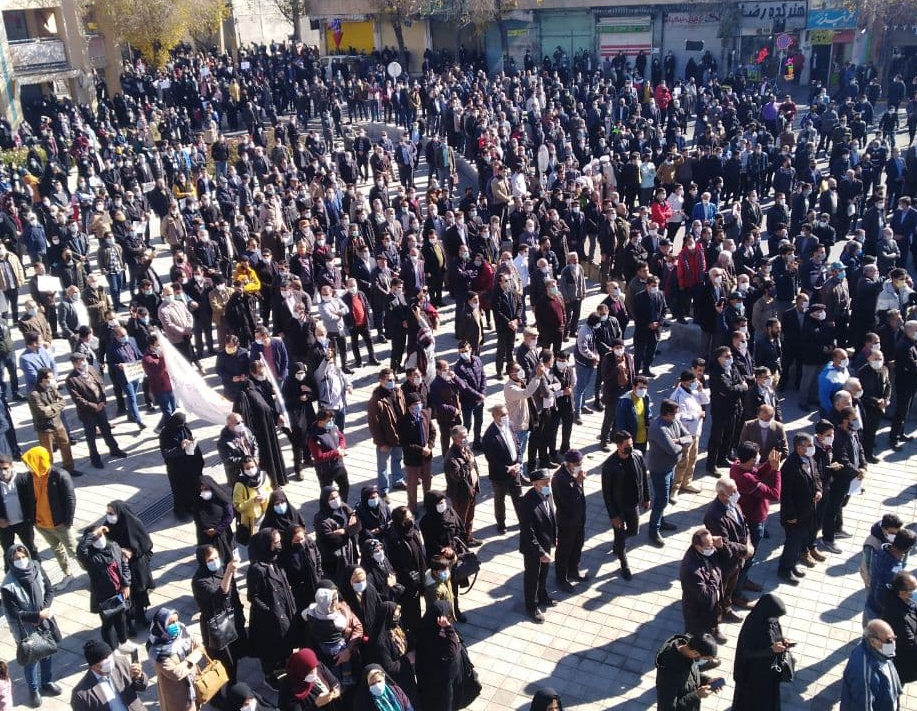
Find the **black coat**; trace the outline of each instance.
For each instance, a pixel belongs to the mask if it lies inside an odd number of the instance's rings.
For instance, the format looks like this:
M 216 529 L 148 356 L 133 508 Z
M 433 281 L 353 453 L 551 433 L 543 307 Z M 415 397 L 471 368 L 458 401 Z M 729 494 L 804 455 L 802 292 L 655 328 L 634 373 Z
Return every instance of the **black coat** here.
M 725 545 L 708 558 L 699 553 L 693 546 L 689 548 L 682 560 L 679 572 L 682 594 L 682 608 L 686 631 L 693 633 L 707 632 L 718 624 L 723 588 L 723 567 L 731 564 L 734 557 L 733 549 L 729 545 Z
M 677 647 L 688 643 L 687 635 L 675 635 L 664 642 L 655 659 L 657 704 L 658 711 L 700 711 L 701 701 L 696 692 L 697 688 L 702 685 L 701 676 L 693 661 L 678 651 Z
M 625 511 L 636 509 L 644 502 L 650 500 L 649 478 L 642 453 L 635 449 L 628 458 L 622 459 L 615 453 L 608 457 L 603 464 L 601 473 L 602 493 L 609 518 L 621 517 Z
M 488 465 L 488 475 L 491 481 L 502 482 L 508 482 L 516 480 L 518 475 L 510 474 L 507 469 L 521 461 L 522 453 L 516 438 L 516 458 L 511 457 L 511 453 L 496 423 L 491 423 L 485 431 L 482 437 L 482 446 Z M 512 437 L 516 437 L 515 432 Z
M 545 498 L 534 486 L 521 498 L 518 508 L 520 537 L 519 544 L 519 551 L 525 556 L 540 556 L 549 555 L 556 542 L 557 536 L 557 526 L 553 502 L 549 499 L 545 503 Z
M 741 565 L 742 561 L 740 557 L 744 551 L 749 535 L 747 523 L 744 516 L 738 506 L 732 510 L 717 497 L 708 505 L 703 519 L 705 527 L 715 536 L 722 536 L 725 544 L 730 545 L 737 555 L 728 562 L 723 562 L 722 567 L 725 573 L 732 570 L 735 565 Z
M 558 528 L 582 530 L 585 525 L 586 515 L 586 500 L 582 483 L 578 482 L 576 477 L 569 472 L 563 464 L 552 479 L 551 485 L 554 502 L 556 508 Z
M 795 520 L 796 524 L 791 524 L 805 527 L 815 516 L 816 505 L 814 501 L 815 494 L 823 489 L 817 473 L 817 466 L 813 459 L 810 463 L 794 451 L 789 456 L 781 467 L 781 476 L 780 519 L 782 525 L 788 525 L 788 521 Z
M 882 617 L 891 627 L 896 637 L 896 653 L 893 661 L 897 670 L 902 683 L 917 681 L 917 606 L 912 602 L 902 601 L 898 595 L 888 590 L 883 606 Z
M 249 637 L 251 654 L 268 659 L 275 659 L 284 654 L 284 647 L 292 645 L 292 631 L 296 629 L 294 625 L 295 605 L 292 593 L 284 569 L 276 562 L 261 561 L 251 563 L 247 576 L 247 587 L 250 604 Z

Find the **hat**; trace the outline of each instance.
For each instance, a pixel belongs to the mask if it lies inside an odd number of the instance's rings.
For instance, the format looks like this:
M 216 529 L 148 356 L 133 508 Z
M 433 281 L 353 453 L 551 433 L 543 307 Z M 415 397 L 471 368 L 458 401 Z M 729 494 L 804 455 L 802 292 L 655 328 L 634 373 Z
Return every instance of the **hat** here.
M 733 291 L 728 295 L 728 299 L 732 300 L 733 299 L 740 299 L 740 300 L 744 298 L 742 294 L 741 293 L 737 291 Z
M 85 353 L 79 352 L 75 352 L 70 355 L 70 360 L 75 362 L 82 361 L 86 360 L 86 356 Z
M 567 462 L 577 464 L 583 461 L 583 456 L 581 452 L 577 449 L 568 449 L 564 455 L 564 461 Z
M 659 241 L 659 246 L 671 246 L 672 242 L 667 238 L 661 238 Z
M 552 473 L 551 469 L 545 468 L 537 469 L 531 471 L 529 477 L 531 482 L 535 482 L 549 479 L 552 477 Z
M 837 271 L 843 271 L 847 268 L 842 262 L 837 261 L 830 264 L 830 269 Z
M 420 394 L 416 393 L 409 393 L 406 399 L 406 404 L 411 405 L 420 402 L 422 402 L 422 398 Z
M 103 641 L 90 639 L 83 645 L 83 651 L 86 662 L 91 666 L 96 664 L 105 659 L 113 654 L 113 649 Z

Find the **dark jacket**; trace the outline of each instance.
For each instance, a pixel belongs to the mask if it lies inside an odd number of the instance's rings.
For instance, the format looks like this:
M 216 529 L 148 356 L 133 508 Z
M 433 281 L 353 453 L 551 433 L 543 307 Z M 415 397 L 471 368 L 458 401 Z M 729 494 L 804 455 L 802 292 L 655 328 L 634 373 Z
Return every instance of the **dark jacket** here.
M 917 605 L 912 601 L 904 601 L 896 594 L 889 589 L 882 610 L 882 618 L 891 626 L 896 638 L 896 653 L 893 660 L 902 683 L 917 681 Z
M 683 558 L 680 566 L 679 575 L 682 591 L 682 608 L 686 631 L 693 633 L 708 632 L 718 624 L 723 588 L 724 566 L 731 566 L 735 555 L 733 547 L 728 544 L 717 550 L 709 558 L 704 556 L 691 545 Z
M 577 477 L 571 474 L 565 466 L 561 465 L 551 480 L 551 486 L 555 508 L 556 507 L 558 528 L 571 529 L 584 529 L 586 518 L 586 501 L 583 484 L 577 481 Z
M 65 380 L 66 387 L 76 407 L 78 418 L 92 418 L 99 413 L 95 405 L 102 404 L 106 401 L 103 381 L 99 373 L 90 366 L 85 373 L 81 373 L 77 370 L 72 371 Z
M 817 471 L 817 465 L 814 460 L 808 462 L 794 451 L 789 456 L 781 468 L 781 477 L 780 518 L 782 526 L 793 525 L 806 527 L 815 515 L 816 504 L 814 500 L 816 492 L 822 492 L 822 486 Z M 793 524 L 788 523 L 795 520 Z
M 443 467 L 446 480 L 446 494 L 452 502 L 474 500 L 480 490 L 479 475 L 474 453 L 468 448 L 453 444 L 448 450 L 445 457 Z
M 520 537 L 519 544 L 519 551 L 526 556 L 539 556 L 549 555 L 557 539 L 557 526 L 553 503 L 549 498 L 546 504 L 544 496 L 535 488 L 531 488 L 520 500 L 518 507 Z
M 48 473 L 47 496 L 54 526 L 63 525 L 69 527 L 73 525 L 76 503 L 75 492 L 70 474 L 66 470 L 52 465 Z M 30 497 L 33 503 L 30 510 L 31 520 L 35 519 L 35 503 L 34 482 L 30 476 Z
M 645 502 L 650 500 L 649 477 L 641 451 L 634 450 L 628 458 L 622 459 L 615 453 L 608 457 L 603 464 L 601 473 L 602 493 L 609 519 L 620 517 L 626 511 L 635 509 Z
M 657 706 L 658 711 L 699 711 L 702 701 L 695 691 L 702 685 L 701 675 L 692 660 L 678 651 L 678 646 L 684 646 L 688 641 L 687 635 L 676 635 L 666 640 L 655 659 Z
M 482 447 L 488 463 L 488 475 L 491 481 L 506 482 L 518 479 L 518 474 L 512 474 L 507 470 L 512 466 L 521 462 L 522 454 L 515 432 L 511 433 L 515 440 L 516 455 L 513 459 L 499 428 L 496 423 L 491 423 L 485 431 L 482 437 Z
M 435 443 L 436 431 L 432 425 L 430 411 L 422 408 L 417 421 L 409 410 L 400 416 L 397 423 L 398 436 L 403 453 L 404 465 L 409 466 L 420 466 L 423 462 L 432 460 L 432 454 L 423 454 L 422 450 L 426 448 L 432 451 Z
M 722 502 L 719 498 L 715 498 L 708 506 L 704 515 L 704 526 L 715 536 L 721 536 L 726 547 L 730 548 L 735 554 L 729 562 L 722 562 L 722 568 L 725 573 L 732 570 L 735 565 L 741 565 L 741 559 L 745 552 L 749 536 L 747 521 L 738 506 L 732 509 Z

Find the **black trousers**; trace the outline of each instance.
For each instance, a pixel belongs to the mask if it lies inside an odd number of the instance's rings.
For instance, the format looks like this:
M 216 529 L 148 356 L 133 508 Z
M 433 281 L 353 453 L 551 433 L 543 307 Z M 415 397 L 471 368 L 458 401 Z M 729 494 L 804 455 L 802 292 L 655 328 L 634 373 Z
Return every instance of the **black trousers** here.
M 362 359 L 359 347 L 359 337 L 362 337 L 367 350 L 369 360 L 375 360 L 374 350 L 368 322 L 361 326 L 351 326 L 350 331 L 351 347 L 355 362 L 358 367 L 362 365 Z
M 316 467 L 316 473 L 321 487 L 329 486 L 335 484 L 338 486 L 341 499 L 346 503 L 348 502 L 349 484 L 349 477 L 346 469 L 342 464 L 333 463 L 325 466 Z
M 795 525 L 783 524 L 785 532 L 785 541 L 778 565 L 778 572 L 788 573 L 798 562 L 803 549 L 806 543 L 807 537 L 808 524 L 799 524 Z
M 113 649 L 117 649 L 119 645 L 127 641 L 128 637 L 127 632 L 127 610 L 126 610 L 106 620 L 100 614 L 101 626 L 101 635 L 103 640 Z
M 619 561 L 622 568 L 629 568 L 626 553 L 626 542 L 627 538 L 637 535 L 639 531 L 639 508 L 635 507 L 621 512 L 620 517 L 622 523 L 622 527 L 613 529 L 614 537 L 613 550 Z
M 904 432 L 905 422 L 907 418 L 917 390 L 917 383 L 907 383 L 899 382 L 904 379 L 899 375 L 895 390 L 895 407 L 890 434 L 890 440 L 895 443 Z
M 545 602 L 548 598 L 546 583 L 550 563 L 542 563 L 538 554 L 525 554 L 524 559 L 524 601 L 527 609 L 533 609 L 540 602 Z
M 537 423 L 532 426 L 531 433 L 529 440 L 528 461 L 530 470 L 536 468 L 536 457 L 543 466 L 550 466 L 549 454 L 556 451 L 556 442 L 557 424 L 554 420 L 554 414 L 553 410 L 544 410 L 539 414 Z
M 97 446 L 97 432 L 100 432 L 110 452 L 111 453 L 118 449 L 118 445 L 113 436 L 107 414 L 104 410 L 93 415 L 89 415 L 79 418 L 83 426 L 91 459 L 95 460 L 99 458 L 99 454 Z
M 584 542 L 584 524 L 581 525 L 558 527 L 557 540 L 557 547 L 555 553 L 555 575 L 560 583 L 579 574 L 579 568 Z
M 557 408 L 553 416 L 552 426 L 552 430 L 555 436 L 551 441 L 551 445 L 556 444 L 556 434 L 559 428 L 561 433 L 561 442 L 558 449 L 562 453 L 566 452 L 570 447 L 570 440 L 574 419 L 574 414 L 571 407 Z M 551 446 L 551 453 L 554 454 L 556 450 Z
M 391 352 L 390 367 L 396 371 L 402 367 L 403 357 L 406 345 L 407 333 L 404 329 L 398 328 L 389 332 L 388 337 L 391 341 Z
M 0 544 L 5 552 L 14 544 L 14 537 L 18 535 L 21 544 L 28 549 L 30 556 L 33 560 L 39 560 L 38 553 L 34 540 L 34 529 L 33 524 L 23 522 L 9 525 L 5 528 L 0 529 Z M 9 566 L 6 555 L 4 559 L 5 570 L 9 571 Z
M 842 512 L 843 508 L 849 500 L 849 496 L 847 493 L 847 487 L 842 487 L 839 489 L 832 489 L 822 501 L 825 505 L 822 520 L 822 537 L 825 542 L 834 542 L 837 531 L 843 529 L 843 516 Z
M 497 338 L 495 362 L 496 372 L 499 377 L 503 374 L 505 364 L 508 369 L 514 361 L 513 352 L 513 347 L 515 344 L 515 333 L 498 330 L 497 334 Z
M 707 466 L 708 471 L 721 460 L 730 456 L 733 438 L 739 418 L 737 412 L 732 411 L 723 412 L 712 409 L 711 428 L 708 441 Z M 739 409 L 738 403 L 735 409 Z
M 877 431 L 881 423 L 882 413 L 865 408 L 862 408 L 863 416 L 863 428 L 861 434 L 861 441 L 866 455 L 872 456 L 874 450 Z
M 497 481 L 491 480 L 491 484 L 493 495 L 494 514 L 497 525 L 505 528 L 506 516 L 505 500 L 508 495 L 519 520 L 518 507 L 522 497 L 522 489 L 521 484 L 517 478 L 509 481 Z

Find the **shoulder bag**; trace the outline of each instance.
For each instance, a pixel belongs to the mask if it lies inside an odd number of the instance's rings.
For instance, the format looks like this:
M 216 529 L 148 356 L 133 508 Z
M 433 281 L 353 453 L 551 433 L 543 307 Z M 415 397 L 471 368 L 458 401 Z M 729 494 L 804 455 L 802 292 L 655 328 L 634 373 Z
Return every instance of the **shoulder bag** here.
M 199 671 L 193 681 L 196 702 L 199 707 L 209 702 L 230 680 L 223 664 L 218 660 L 212 660 L 204 650 L 203 656 L 207 663 Z

